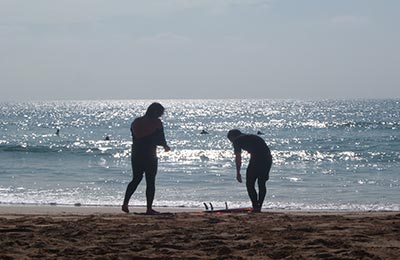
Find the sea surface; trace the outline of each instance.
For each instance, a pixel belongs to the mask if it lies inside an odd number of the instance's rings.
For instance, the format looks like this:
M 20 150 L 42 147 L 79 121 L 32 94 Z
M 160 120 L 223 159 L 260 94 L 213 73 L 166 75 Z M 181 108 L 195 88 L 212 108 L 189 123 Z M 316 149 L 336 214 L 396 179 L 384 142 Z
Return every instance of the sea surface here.
M 240 100 L 157 100 L 167 108 L 163 119 L 166 137 L 172 151 L 166 152 L 159 148 L 159 167 L 157 179 L 155 206 L 202 207 L 204 202 L 212 202 L 215 208 L 225 207 L 225 202 L 231 207 L 250 206 L 245 186 L 236 181 L 233 149 L 226 136 L 228 129 L 237 128 L 246 133 L 256 134 L 259 130 L 273 153 L 273 162 L 264 209 L 308 210 L 400 210 L 400 99 L 376 100 L 321 100 L 317 101 L 244 99 Z M 0 205 L 38 204 L 43 205 L 89 205 L 114 206 L 121 205 L 127 184 L 131 181 L 130 150 L 131 146 L 130 125 L 134 118 L 143 115 L 147 107 L 154 100 L 111 100 L 107 101 L 70 101 L 14 102 L 0 103 Z M 145 180 L 131 199 L 131 205 L 145 206 Z M 244 152 L 243 175 L 249 158 L 248 154 Z M 200 134 L 203 129 L 209 134 Z

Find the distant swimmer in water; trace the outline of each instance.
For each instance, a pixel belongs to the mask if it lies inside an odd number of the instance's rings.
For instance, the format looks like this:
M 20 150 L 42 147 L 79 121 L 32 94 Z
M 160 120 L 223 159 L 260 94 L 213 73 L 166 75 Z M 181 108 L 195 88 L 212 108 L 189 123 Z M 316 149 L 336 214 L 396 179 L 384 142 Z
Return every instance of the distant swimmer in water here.
M 107 135 L 104 140 L 107 141 L 111 140 L 110 139 L 109 135 L 108 137 Z
M 152 206 L 155 194 L 155 181 L 158 167 L 157 146 L 162 146 L 165 151 L 170 151 L 170 147 L 167 144 L 164 133 L 162 121 L 160 119 L 164 112 L 164 107 L 158 103 L 152 103 L 147 109 L 145 115 L 135 119 L 131 125 L 132 141 L 132 152 L 131 159 L 133 175 L 132 181 L 128 184 L 125 195 L 122 207 L 122 211 L 129 213 L 129 200 L 142 180 L 145 173 L 146 185 L 146 191 L 147 209 L 146 214 L 152 215 L 160 213 L 152 209 Z
M 203 130 L 199 133 L 202 134 L 209 134 L 207 131 Z
M 264 133 L 260 131 L 259 132 L 258 130 L 257 135 L 264 135 Z
M 58 137 L 60 133 L 60 129 L 57 129 L 55 134 L 56 134 Z
M 232 142 L 235 156 L 236 176 L 237 181 L 241 183 L 242 179 L 240 171 L 242 162 L 241 152 L 244 150 L 250 154 L 250 160 L 246 172 L 246 186 L 253 208 L 253 212 L 260 212 L 267 192 L 266 183 L 269 178 L 269 174 L 272 163 L 272 156 L 269 148 L 263 139 L 257 135 L 247 134 L 243 134 L 240 130 L 234 129 L 229 131 L 227 137 Z M 257 194 L 255 187 L 256 180 L 258 183 L 259 193 Z

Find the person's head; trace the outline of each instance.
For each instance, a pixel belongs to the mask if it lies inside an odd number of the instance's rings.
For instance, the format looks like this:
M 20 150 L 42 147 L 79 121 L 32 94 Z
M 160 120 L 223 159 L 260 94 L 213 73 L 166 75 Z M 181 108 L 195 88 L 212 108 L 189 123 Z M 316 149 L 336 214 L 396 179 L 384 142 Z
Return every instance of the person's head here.
M 240 130 L 236 129 L 233 129 L 229 131 L 227 135 L 227 137 L 232 143 L 238 136 L 242 135 L 242 132 Z
M 148 107 L 146 112 L 145 115 L 146 117 L 153 118 L 158 118 L 162 116 L 164 112 L 165 109 L 164 108 L 160 103 L 154 102 Z

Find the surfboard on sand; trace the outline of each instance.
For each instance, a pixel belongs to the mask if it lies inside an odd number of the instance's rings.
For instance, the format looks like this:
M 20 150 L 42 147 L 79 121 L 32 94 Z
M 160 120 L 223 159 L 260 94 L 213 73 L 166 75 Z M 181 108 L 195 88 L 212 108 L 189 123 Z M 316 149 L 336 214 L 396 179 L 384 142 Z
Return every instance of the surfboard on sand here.
M 243 213 L 252 212 L 253 208 L 251 207 L 233 208 L 228 208 L 228 206 L 226 202 L 225 203 L 225 209 L 214 209 L 213 204 L 211 203 L 208 204 L 204 203 L 205 209 L 203 212 L 208 213 L 220 213 L 218 214 L 227 213 Z

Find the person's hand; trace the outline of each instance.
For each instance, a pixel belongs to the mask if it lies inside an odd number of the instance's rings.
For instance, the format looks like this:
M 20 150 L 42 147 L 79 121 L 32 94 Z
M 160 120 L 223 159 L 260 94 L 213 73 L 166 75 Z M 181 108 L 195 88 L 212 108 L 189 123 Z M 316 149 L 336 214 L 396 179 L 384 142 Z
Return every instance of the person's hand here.
M 165 146 L 164 147 L 164 151 L 167 152 L 171 150 L 171 148 L 167 145 Z
M 239 183 L 242 183 L 242 178 L 240 173 L 237 173 L 236 178 Z

